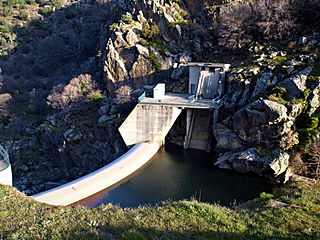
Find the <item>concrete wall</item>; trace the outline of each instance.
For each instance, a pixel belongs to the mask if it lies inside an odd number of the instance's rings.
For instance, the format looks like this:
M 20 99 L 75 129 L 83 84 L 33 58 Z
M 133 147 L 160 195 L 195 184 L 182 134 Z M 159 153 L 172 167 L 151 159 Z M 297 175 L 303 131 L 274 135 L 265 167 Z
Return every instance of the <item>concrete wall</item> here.
M 11 165 L 8 165 L 10 166 L 5 169 L 1 171 L 0 172 L 0 184 L 8 185 L 12 186 L 12 174 Z
M 192 93 L 191 89 L 191 85 L 194 84 L 195 86 L 195 91 L 196 91 L 197 85 L 199 80 L 200 74 L 200 72 L 201 68 L 197 66 L 190 66 L 189 69 L 189 82 L 188 93 L 190 94 L 195 94 L 195 92 L 193 93 Z
M 138 104 L 135 108 L 120 127 L 119 130 L 123 139 L 127 146 L 129 146 L 137 143 L 153 141 L 155 142 L 159 142 L 163 141 L 165 137 L 173 125 L 175 121 L 181 112 L 181 110 L 176 107 L 172 107 L 163 105 Z
M 139 169 L 149 161 L 160 148 L 160 144 L 156 143 L 141 143 L 136 145 L 126 153 L 116 160 L 102 168 L 85 176 L 71 182 L 38 194 L 31 196 L 37 201 L 53 205 L 69 205 L 90 196 L 111 186 L 119 182 Z

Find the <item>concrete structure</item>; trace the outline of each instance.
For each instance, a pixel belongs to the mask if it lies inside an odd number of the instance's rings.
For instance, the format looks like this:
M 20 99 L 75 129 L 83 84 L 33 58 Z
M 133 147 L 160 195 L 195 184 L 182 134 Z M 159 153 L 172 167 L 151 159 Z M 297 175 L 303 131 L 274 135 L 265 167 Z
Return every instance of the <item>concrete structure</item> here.
M 11 166 L 9 160 L 9 156 L 8 154 L 2 146 L 0 144 L 0 184 L 8 185 L 12 186 L 12 173 Z
M 156 99 L 162 99 L 165 95 L 165 83 L 158 83 L 154 89 L 153 90 L 153 98 Z
M 154 89 L 154 98 L 146 98 L 144 93 L 139 99 L 139 103 L 120 127 L 119 130 L 126 144 L 130 145 L 142 142 L 162 142 L 182 110 L 187 108 L 186 133 L 184 144 L 184 148 L 194 148 L 209 151 L 211 150 L 212 128 L 218 119 L 218 110 L 221 105 L 220 98 L 224 93 L 225 78 L 226 72 L 229 68 L 230 64 L 208 63 L 189 63 L 189 81 L 188 88 L 189 94 L 184 94 L 170 93 L 164 94 L 165 84 L 158 84 Z
M 188 64 L 189 68 L 189 75 L 188 94 L 196 94 L 203 97 L 205 99 L 213 99 L 217 97 L 221 97 L 224 92 L 225 79 L 226 71 L 229 71 L 230 64 L 212 63 L 199 63 L 191 62 Z
M 161 145 L 157 143 L 142 143 L 136 145 L 126 153 L 116 160 L 102 168 L 85 176 L 73 181 L 49 190 L 32 196 L 37 201 L 53 205 L 64 205 L 64 206 L 72 204 L 88 197 L 96 193 L 112 186 L 124 179 L 145 165 L 154 155 L 157 152 Z
M 120 127 L 119 130 L 123 139 L 127 146 L 143 142 L 155 142 L 162 143 L 165 137 L 180 114 L 182 110 L 178 108 L 165 105 L 138 104 Z

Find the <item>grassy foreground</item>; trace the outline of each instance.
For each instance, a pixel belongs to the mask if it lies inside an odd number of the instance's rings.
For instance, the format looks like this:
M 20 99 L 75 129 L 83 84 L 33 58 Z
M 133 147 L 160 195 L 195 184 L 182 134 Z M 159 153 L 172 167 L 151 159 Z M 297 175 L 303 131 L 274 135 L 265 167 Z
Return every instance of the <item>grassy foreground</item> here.
M 218 205 L 213 205 L 190 201 L 183 201 L 163 204 L 155 207 L 143 207 L 136 209 L 120 209 L 111 205 L 107 205 L 94 209 L 87 209 L 83 207 L 55 207 L 35 202 L 34 200 L 21 194 L 13 188 L 0 185 L 0 239 L 320 239 L 320 183 L 292 182 L 279 189 L 271 200 L 267 194 L 264 198 L 256 199 L 244 205 L 229 208 Z M 288 206 L 271 206 L 278 200 L 289 204 Z

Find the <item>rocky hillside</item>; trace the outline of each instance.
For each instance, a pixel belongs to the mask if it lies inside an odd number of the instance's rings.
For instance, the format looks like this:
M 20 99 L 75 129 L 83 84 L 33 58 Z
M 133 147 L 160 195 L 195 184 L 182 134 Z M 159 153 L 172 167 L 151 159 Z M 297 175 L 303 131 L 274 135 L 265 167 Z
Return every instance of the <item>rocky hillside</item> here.
M 317 152 L 319 71 L 319 33 L 314 24 L 319 18 L 319 2 L 301 4 L 294 0 L 291 5 L 285 0 L 279 6 L 272 1 L 266 4 L 261 1 L 241 1 L 137 0 L 130 1 L 61 2 L 58 6 L 56 1 L 27 3 L 28 18 L 16 17 L 20 5 L 3 2 L 3 14 L 6 8 L 14 8 L 12 15 L 3 17 L 1 34 L 6 40 L 2 45 L 0 93 L 0 142 L 9 152 L 14 173 L 14 185 L 20 190 L 30 194 L 62 184 L 92 171 L 113 160 L 127 150 L 118 132 L 117 128 L 136 103 L 137 98 L 144 90 L 148 95 L 156 82 L 166 82 L 167 91 L 186 92 L 188 73 L 187 61 L 204 61 L 232 63 L 232 68 L 228 77 L 227 90 L 218 125 L 214 130 L 218 166 L 244 172 L 252 172 L 276 180 L 283 180 L 289 175 L 288 166 L 292 166 L 291 171 L 313 177 L 319 174 L 316 157 Z

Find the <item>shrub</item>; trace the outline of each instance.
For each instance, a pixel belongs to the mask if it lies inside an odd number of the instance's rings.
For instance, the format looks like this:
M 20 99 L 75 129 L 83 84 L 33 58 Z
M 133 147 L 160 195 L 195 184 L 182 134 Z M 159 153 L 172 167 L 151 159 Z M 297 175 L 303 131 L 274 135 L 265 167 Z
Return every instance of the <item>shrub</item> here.
M 255 0 L 251 3 L 247 2 L 243 3 L 234 3 L 232 8 L 227 12 L 220 15 L 218 27 L 218 41 L 219 45 L 232 49 L 242 48 L 249 45 L 252 41 L 267 40 L 269 39 L 280 40 L 285 38 L 292 34 L 295 28 L 295 20 L 293 14 L 293 7 L 290 0 L 271 0 L 267 1 L 263 0 Z
M 27 0 L 26 2 L 30 5 L 36 4 L 34 3 L 37 1 L 34 0 Z
M 46 3 L 48 1 L 46 0 L 36 0 L 38 4 L 42 5 Z
M 63 7 L 63 4 L 61 0 L 50 0 L 50 4 L 56 8 L 59 9 Z
M 154 52 L 152 51 L 150 51 L 150 53 L 149 57 L 152 63 L 152 64 L 156 71 L 161 71 L 162 69 L 161 65 L 156 56 Z
M 45 6 L 42 10 L 41 9 L 39 13 L 45 16 L 49 16 L 53 11 L 53 7 L 51 6 Z
M 125 85 L 123 86 L 122 86 L 115 91 L 116 95 L 116 98 L 115 102 L 118 104 L 123 104 L 127 102 L 131 101 L 131 96 L 132 88 L 129 86 Z
M 28 21 L 29 20 L 29 16 L 27 12 L 25 11 L 20 11 L 19 16 L 18 14 L 19 19 L 23 20 L 24 21 Z
M 4 8 L 3 13 L 4 18 L 5 17 L 12 16 L 14 12 L 12 8 L 11 10 L 11 8 L 7 6 L 7 7 Z
M 88 95 L 89 103 L 96 105 L 99 105 L 102 99 L 101 91 L 100 90 L 96 90 L 98 91 L 95 91 L 91 93 Z
M 154 22 L 150 23 L 152 24 L 147 23 L 143 23 L 141 32 L 141 36 L 145 39 L 151 40 L 152 39 L 156 38 L 160 36 L 160 31 L 156 23 Z
M 16 4 L 16 0 L 7 0 L 7 6 L 11 7 L 15 5 Z
M 131 24 L 133 22 L 132 17 L 132 15 L 131 14 L 127 12 L 127 13 L 122 15 L 121 18 L 122 21 L 128 24 Z
M 4 19 L 5 20 L 1 20 L 0 23 L 0 32 L 9 32 L 11 31 L 11 27 L 8 21 Z
M 3 59 L 4 60 L 8 60 L 9 59 L 9 55 L 7 51 L 3 51 L 1 54 L 1 56 Z
M 114 23 L 110 25 L 109 28 L 110 31 L 113 31 L 118 27 L 118 23 Z
M 0 39 L 0 46 L 5 46 L 7 42 L 5 38 L 1 36 Z
M 53 88 L 50 94 L 47 98 L 47 104 L 55 108 L 67 108 L 70 103 L 78 101 L 82 101 L 89 98 L 89 102 L 91 96 L 94 101 L 99 99 L 98 93 L 95 89 L 97 86 L 96 82 L 92 80 L 91 74 L 82 74 L 70 80 L 69 84 L 64 87 L 61 83 Z

